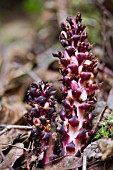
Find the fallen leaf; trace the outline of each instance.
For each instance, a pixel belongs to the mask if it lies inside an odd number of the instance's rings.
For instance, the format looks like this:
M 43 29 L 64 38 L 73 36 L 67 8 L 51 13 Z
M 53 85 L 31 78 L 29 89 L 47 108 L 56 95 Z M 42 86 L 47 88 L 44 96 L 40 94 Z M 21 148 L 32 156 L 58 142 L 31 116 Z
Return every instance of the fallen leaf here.
M 89 170 L 103 170 L 104 167 L 102 166 L 97 166 L 93 167 L 87 169 Z
M 13 143 L 12 136 L 11 136 L 8 134 L 2 134 L 0 137 L 0 147 L 1 151 L 2 151 L 8 148 L 10 144 L 12 144 Z
M 10 147 L 11 145 L 12 147 L 12 143 L 13 144 L 15 139 L 20 140 L 18 139 L 22 140 L 27 139 L 29 136 L 29 131 L 24 130 L 20 129 L 22 130 L 18 129 L 12 129 L 8 131 L 0 136 L 0 147 L 1 151 L 3 151 Z
M 113 156 L 113 140 L 109 138 L 110 139 L 104 138 L 106 139 L 100 139 L 99 142 L 99 147 L 102 153 L 103 153 L 102 158 L 103 161 L 107 159 L 108 157 Z
M 67 156 L 61 159 L 56 163 L 48 165 L 43 169 L 46 170 L 59 170 L 57 169 L 63 170 L 67 170 L 77 168 L 81 166 L 82 164 L 82 157 L 78 158 L 80 157 L 69 156 Z
M 4 103 L 1 104 L 0 111 L 0 124 L 14 124 L 23 116 L 23 112 L 25 111 L 24 105 L 23 104 L 19 102 L 10 104 L 10 105 L 4 102 Z
M 91 161 L 92 160 L 96 160 L 101 158 L 102 157 L 102 153 L 99 147 L 98 146 L 99 140 L 98 140 L 94 142 L 93 142 L 87 146 L 84 150 L 83 155 L 84 155 L 88 158 L 86 159 Z
M 12 168 L 16 160 L 22 156 L 24 152 L 23 147 L 24 149 L 24 144 L 22 143 L 19 143 L 15 144 L 6 156 L 6 159 L 9 163 Z M 2 170 L 6 170 L 8 168 L 5 162 L 3 161 L 0 165 L 0 169 Z
M 31 157 L 27 159 L 27 164 L 26 162 L 27 166 L 27 170 L 30 170 L 30 167 L 31 163 L 35 162 L 37 158 L 37 156 L 35 155 L 31 155 Z

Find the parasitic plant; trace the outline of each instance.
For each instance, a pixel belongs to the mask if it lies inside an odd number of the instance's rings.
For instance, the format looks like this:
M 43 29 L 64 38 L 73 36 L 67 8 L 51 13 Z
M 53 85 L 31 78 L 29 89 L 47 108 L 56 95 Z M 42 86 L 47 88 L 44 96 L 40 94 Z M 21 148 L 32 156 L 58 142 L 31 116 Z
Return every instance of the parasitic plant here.
M 56 110 L 55 105 L 56 101 L 54 97 L 54 95 L 55 91 L 53 91 L 50 85 L 46 82 L 41 81 L 40 83 L 32 83 L 30 88 L 28 92 L 28 97 L 27 101 L 32 107 L 32 109 L 25 114 L 25 118 L 26 117 L 29 124 L 33 126 L 33 129 L 31 133 L 31 137 L 33 140 L 34 147 L 34 151 L 37 155 L 42 157 L 43 162 L 41 163 L 46 163 L 50 160 L 49 159 L 50 154 L 47 154 L 48 147 L 49 149 L 49 153 L 51 149 L 51 154 L 54 152 L 52 151 L 55 135 L 54 130 L 55 132 L 56 126 L 55 121 L 56 113 L 55 115 Z
M 59 37 L 61 43 L 64 48 L 64 52 L 58 52 L 58 54 L 53 54 L 53 56 L 59 58 L 59 65 L 60 71 L 62 75 L 62 81 L 63 85 L 61 89 L 64 97 L 62 101 L 64 107 L 60 113 L 60 117 L 63 123 L 59 130 L 62 146 L 64 150 L 65 155 L 74 155 L 79 156 L 82 150 L 86 147 L 88 138 L 91 133 L 93 116 L 92 111 L 96 102 L 95 91 L 99 86 L 95 82 L 95 78 L 98 72 L 97 65 L 97 59 L 95 55 L 91 52 L 92 46 L 88 41 L 88 36 L 85 30 L 85 26 L 81 22 L 82 20 L 79 12 L 74 20 L 69 16 L 67 19 L 68 24 L 61 23 L 62 30 Z
M 54 159 L 65 155 L 69 155 L 80 156 L 82 151 L 86 147 L 88 143 L 88 139 L 92 132 L 92 123 L 93 115 L 92 111 L 94 110 L 96 102 L 95 91 L 98 87 L 98 84 L 96 84 L 95 79 L 98 71 L 97 66 L 97 59 L 95 55 L 91 52 L 92 46 L 88 41 L 88 36 L 85 30 L 85 26 L 82 23 L 81 15 L 82 14 L 78 13 L 75 20 L 70 17 L 71 16 L 67 17 L 67 24 L 61 23 L 62 30 L 59 37 L 61 43 L 64 48 L 63 52 L 54 53 L 53 56 L 59 58 L 59 67 L 62 77 L 61 81 L 62 81 L 61 93 L 63 94 L 63 99 L 62 101 L 63 107 L 58 115 L 55 112 L 55 105 L 56 101 L 54 97 L 54 93 L 48 83 L 42 82 L 38 84 L 34 83 L 32 84 L 30 89 L 28 92 L 28 102 L 32 107 L 31 111 L 26 114 L 27 119 L 30 124 L 34 126 L 32 134 L 34 134 L 34 139 L 37 143 L 35 141 L 35 149 L 38 155 L 43 154 L 43 162 L 46 163 Z M 57 116 L 59 120 L 58 124 L 56 120 Z

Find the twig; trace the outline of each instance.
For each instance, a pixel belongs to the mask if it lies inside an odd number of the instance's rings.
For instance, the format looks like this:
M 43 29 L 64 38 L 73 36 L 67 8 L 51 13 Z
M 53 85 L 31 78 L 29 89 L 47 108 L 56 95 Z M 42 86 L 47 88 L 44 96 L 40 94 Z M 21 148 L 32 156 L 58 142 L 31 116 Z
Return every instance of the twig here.
M 101 121 L 102 117 L 108 106 L 106 105 L 102 111 L 99 115 L 96 123 L 93 127 L 92 129 L 95 133 L 95 131 L 98 126 L 100 121 Z
M 14 170 L 10 165 L 8 161 L 2 151 L 0 149 L 0 152 L 1 156 L 9 169 L 10 170 Z
M 18 146 L 11 144 L 3 144 L 3 143 L 0 145 L 4 146 L 8 146 L 15 147 L 21 149 L 22 149 L 28 152 L 29 151 L 32 149 L 29 149 Z
M 82 170 L 86 170 L 86 167 L 87 159 L 85 154 L 83 157 L 83 163 Z
M 29 70 L 29 68 L 21 64 L 14 62 L 15 66 L 18 68 L 20 68 L 34 80 L 34 81 L 38 82 L 42 81 L 41 80 L 35 72 L 31 70 Z
M 18 125 L 8 125 L 2 124 L 1 123 L 0 128 L 6 128 L 4 129 L 1 131 L 0 130 L 0 135 L 1 135 L 7 131 L 11 129 L 19 129 L 32 130 L 34 128 L 32 126 L 28 126 Z

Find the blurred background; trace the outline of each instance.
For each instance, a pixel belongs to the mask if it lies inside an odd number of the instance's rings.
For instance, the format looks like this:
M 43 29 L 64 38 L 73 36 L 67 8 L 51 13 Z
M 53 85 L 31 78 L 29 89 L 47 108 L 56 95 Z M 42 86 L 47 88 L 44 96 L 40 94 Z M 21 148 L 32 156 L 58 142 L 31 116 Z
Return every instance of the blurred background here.
M 72 0 L 4 0 L 0 2 L 0 123 L 9 124 L 24 124 L 23 114 L 26 110 L 26 105 L 24 101 L 26 97 L 26 91 L 31 83 L 32 81 L 47 80 L 53 83 L 55 89 L 58 90 L 56 96 L 59 103 L 61 102 L 61 95 L 59 91 L 60 83 L 61 82 L 57 82 L 60 76 L 57 66 L 58 62 L 55 58 L 52 57 L 52 53 L 57 51 L 62 50 L 62 48 L 59 41 L 60 23 L 65 21 L 66 17 L 70 14 L 74 18 L 79 10 L 82 14 L 83 23 L 87 26 L 87 30 L 89 37 L 90 44 L 94 44 L 94 51 L 98 57 L 99 61 L 99 73 L 97 79 L 98 82 L 103 82 L 102 90 L 98 95 L 98 100 L 108 101 L 109 97 L 109 104 L 113 100 L 111 99 L 113 91 L 112 87 L 113 81 L 113 0 L 76 0 L 78 1 Z M 111 103 L 111 108 L 113 107 Z

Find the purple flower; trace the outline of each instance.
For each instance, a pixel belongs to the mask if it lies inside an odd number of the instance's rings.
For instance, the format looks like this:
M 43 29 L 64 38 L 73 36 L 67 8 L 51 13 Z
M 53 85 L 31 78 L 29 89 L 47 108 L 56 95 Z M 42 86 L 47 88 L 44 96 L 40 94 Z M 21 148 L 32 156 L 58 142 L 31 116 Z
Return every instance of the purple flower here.
M 65 152 L 64 155 L 73 155 L 80 156 L 83 149 L 86 145 L 88 137 L 90 133 L 92 125 L 92 121 L 93 117 L 92 115 L 92 111 L 94 108 L 96 102 L 95 97 L 95 92 L 98 88 L 98 86 L 95 82 L 95 78 L 97 74 L 98 71 L 97 66 L 97 59 L 95 55 L 91 52 L 92 46 L 89 42 L 88 39 L 88 35 L 85 30 L 85 26 L 84 25 L 83 26 L 81 21 L 82 21 L 81 15 L 79 12 L 76 17 L 76 19 L 72 19 L 70 16 L 66 18 L 68 23 L 67 25 L 63 23 L 61 25 L 62 30 L 59 37 L 61 43 L 64 48 L 64 52 L 60 53 L 60 57 L 56 54 L 57 55 L 53 54 L 59 58 L 60 65 L 60 71 L 62 75 L 62 81 L 63 85 L 62 89 L 62 93 L 64 96 L 64 100 L 63 98 L 62 103 L 64 107 L 60 113 L 60 117 L 63 123 L 62 124 L 63 130 L 60 130 L 59 133 L 61 136 L 61 140 L 62 146 Z

